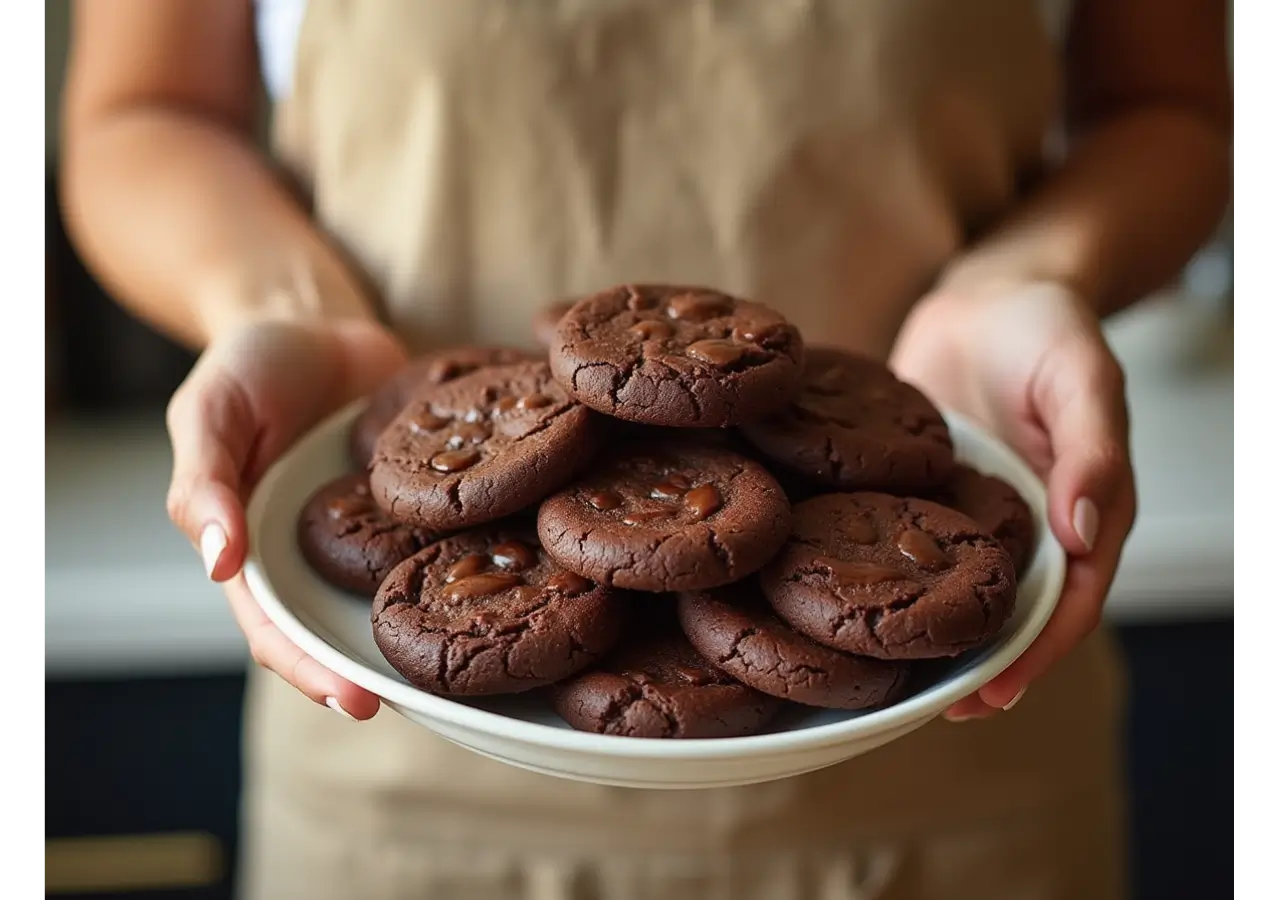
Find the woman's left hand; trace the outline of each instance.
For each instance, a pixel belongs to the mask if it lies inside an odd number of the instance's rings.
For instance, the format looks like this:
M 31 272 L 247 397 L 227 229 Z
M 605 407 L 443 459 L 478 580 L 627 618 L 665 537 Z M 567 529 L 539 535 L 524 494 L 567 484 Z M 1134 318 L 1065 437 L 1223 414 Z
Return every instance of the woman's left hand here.
M 1072 650 L 1100 624 L 1104 602 L 1135 516 L 1136 498 L 1128 445 L 1128 422 L 1123 373 L 1106 342 L 1093 309 L 1061 284 L 1036 283 L 938 289 L 915 306 L 901 331 L 890 360 L 896 374 L 925 391 L 934 401 L 979 421 L 1009 443 L 1034 469 L 1047 486 L 1049 526 L 1068 554 L 1066 578 L 1059 604 L 1042 634 L 1018 660 L 978 692 L 952 706 L 945 715 L 953 720 L 985 716 L 1014 705 L 1030 684 Z

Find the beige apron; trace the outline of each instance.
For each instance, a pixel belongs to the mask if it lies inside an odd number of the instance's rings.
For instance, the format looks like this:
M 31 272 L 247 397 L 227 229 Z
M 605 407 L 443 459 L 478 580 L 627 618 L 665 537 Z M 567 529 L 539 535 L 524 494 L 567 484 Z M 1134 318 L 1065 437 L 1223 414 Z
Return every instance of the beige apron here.
M 544 303 L 631 279 L 706 283 L 768 300 L 816 338 L 884 356 L 908 307 L 970 235 L 1002 212 L 1037 166 L 1056 99 L 1056 71 L 1034 10 L 1025 0 L 734 0 L 311 0 L 298 46 L 292 96 L 276 111 L 276 150 L 313 202 L 314 215 L 377 285 L 387 318 L 416 348 L 473 340 L 528 343 L 532 316 Z M 255 900 L 346 898 L 875 898 L 1117 898 L 1123 891 L 1122 791 L 1119 760 L 1120 678 L 1109 640 L 1100 633 L 1032 691 L 1013 712 L 984 723 L 935 723 L 858 760 L 800 778 L 750 787 L 667 793 L 594 786 L 527 773 L 455 747 L 385 710 L 370 723 L 350 724 L 264 674 L 250 679 L 246 777 L 245 892 Z

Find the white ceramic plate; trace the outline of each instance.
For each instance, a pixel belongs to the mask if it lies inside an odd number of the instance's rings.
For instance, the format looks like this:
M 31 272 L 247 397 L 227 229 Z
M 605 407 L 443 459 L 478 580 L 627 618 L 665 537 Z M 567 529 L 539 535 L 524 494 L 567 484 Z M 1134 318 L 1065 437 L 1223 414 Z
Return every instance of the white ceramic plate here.
M 328 586 L 311 571 L 296 546 L 295 526 L 302 504 L 319 485 L 347 470 L 346 432 L 362 405 L 356 403 L 316 428 L 272 468 L 256 491 L 248 510 L 248 524 L 253 540 L 245 570 L 248 586 L 268 616 L 293 642 L 331 670 L 374 693 L 405 717 L 475 752 L 533 771 L 602 784 L 651 788 L 699 788 L 765 782 L 816 770 L 867 752 L 922 726 L 960 698 L 971 694 L 1009 666 L 1043 629 L 1057 602 L 1063 579 L 1066 555 L 1046 526 L 1044 487 L 1023 462 L 1006 447 L 960 417 L 946 413 L 960 458 L 974 467 L 999 476 L 1014 485 L 1032 507 L 1040 539 L 1031 566 L 1020 582 L 1015 614 L 995 642 L 955 660 L 936 664 L 916 681 L 909 697 L 887 708 L 865 713 L 796 708 L 784 713 L 767 734 L 729 739 L 665 740 L 627 738 L 573 731 L 535 695 L 460 701 L 435 696 L 412 687 L 383 660 L 371 634 L 368 602 Z

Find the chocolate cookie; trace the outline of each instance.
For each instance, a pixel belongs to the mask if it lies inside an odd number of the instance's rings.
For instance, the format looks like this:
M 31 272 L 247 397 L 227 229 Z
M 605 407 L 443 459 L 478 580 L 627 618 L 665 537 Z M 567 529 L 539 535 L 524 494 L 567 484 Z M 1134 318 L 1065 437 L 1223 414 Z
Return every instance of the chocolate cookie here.
M 375 499 L 393 518 L 440 530 L 453 530 L 495 520 L 519 511 L 562 486 L 588 461 L 600 443 L 601 424 L 588 409 L 571 399 L 553 379 L 543 361 L 488 367 L 418 394 L 377 440 L 370 482 Z
M 719 738 L 748 735 L 760 731 L 782 707 L 781 702 L 742 684 L 717 670 L 700 656 L 675 627 L 646 635 L 622 646 L 595 667 L 552 688 L 554 710 L 576 730 L 638 738 Z
M 298 520 L 298 546 L 310 566 L 327 582 L 340 588 L 371 598 L 387 574 L 402 561 L 435 539 L 436 535 L 419 528 L 394 522 L 376 505 L 371 496 L 367 473 L 353 473 L 341 477 L 321 487 L 305 504 Z
M 559 321 L 574 304 L 573 300 L 554 303 L 541 309 L 533 320 L 533 334 L 537 343 L 546 349 L 552 346 Z
M 999 541 L 1009 554 L 1019 575 L 1025 572 L 1034 552 L 1036 532 L 1034 519 L 1029 505 L 1010 484 L 996 477 L 985 474 L 959 463 L 944 488 L 932 497 L 934 501 L 963 513 L 979 524 L 981 528 Z
M 881 660 L 847 654 L 822 645 L 798 633 L 780 620 L 766 603 L 754 581 L 750 579 L 712 591 L 682 594 L 679 598 L 679 617 L 683 630 L 694 648 L 715 666 L 750 687 L 776 697 L 818 707 L 858 710 L 882 705 L 900 698 L 908 670 L 908 663 Z
M 398 565 L 383 582 L 372 605 L 372 634 L 385 659 L 412 684 L 431 692 L 455 695 L 486 695 L 519 692 L 552 683 L 588 665 L 615 645 L 627 620 L 628 598 L 561 568 L 539 549 L 530 527 L 502 526 L 476 529 L 438 541 Z
M 349 436 L 349 454 L 356 466 L 364 470 L 370 465 L 377 438 L 420 388 L 444 383 L 488 365 L 501 365 L 527 361 L 530 355 L 514 348 L 473 346 L 454 348 L 427 354 L 414 360 L 403 370 L 370 395 L 367 407 L 354 421 Z
M 741 433 L 758 451 L 777 463 L 841 490 L 876 490 L 905 495 L 937 488 L 950 474 L 954 465 L 953 441 L 941 414 L 919 390 L 897 379 L 884 364 L 852 353 L 826 348 L 809 349 L 800 394 L 791 406 L 763 420 L 741 426 Z
M 680 427 L 721 427 L 760 418 L 786 404 L 796 393 L 803 359 L 803 345 L 798 331 L 776 312 L 762 305 L 703 288 L 641 285 L 618 287 L 577 302 L 561 319 L 549 355 L 554 374 L 580 402 L 615 417 L 644 424 Z
M 823 495 L 793 507 L 793 535 L 778 556 L 763 569 L 758 579 L 773 608 L 795 629 L 829 647 L 881 659 L 914 659 L 953 656 L 982 643 L 997 633 L 1012 612 L 1017 591 L 1013 563 L 999 543 L 965 515 L 932 502 L 873 493 Z
M 635 445 L 605 456 L 574 483 L 540 504 L 537 529 L 544 547 L 562 566 L 606 585 L 644 591 L 697 590 L 732 582 L 756 570 L 778 551 L 789 533 L 791 510 L 781 488 L 759 464 L 723 448 L 676 440 Z

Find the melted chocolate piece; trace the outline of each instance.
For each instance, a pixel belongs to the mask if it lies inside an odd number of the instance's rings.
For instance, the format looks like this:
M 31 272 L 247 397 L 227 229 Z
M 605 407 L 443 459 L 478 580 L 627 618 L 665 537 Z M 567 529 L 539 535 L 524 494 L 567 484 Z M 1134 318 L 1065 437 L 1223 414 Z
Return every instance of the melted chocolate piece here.
M 931 535 L 919 529 L 906 529 L 899 534 L 896 543 L 900 552 L 923 569 L 930 571 L 938 571 L 948 568 L 951 564 L 950 559 Z
M 522 583 L 521 577 L 514 574 L 489 573 L 472 575 L 456 580 L 441 590 L 443 600 L 451 602 L 474 599 L 502 592 Z
M 746 348 L 737 343 L 727 340 L 702 340 L 687 346 L 687 355 L 700 361 L 719 367 L 724 367 L 734 364 L 744 357 L 746 353 Z
M 535 551 L 524 543 L 517 541 L 509 541 L 497 545 L 492 548 L 491 559 L 499 568 L 515 572 L 531 568 L 537 561 L 537 555 Z
M 455 473 L 473 466 L 480 458 L 480 453 L 475 450 L 457 450 L 444 451 L 434 455 L 430 461 L 430 467 L 437 471 L 445 473 Z

